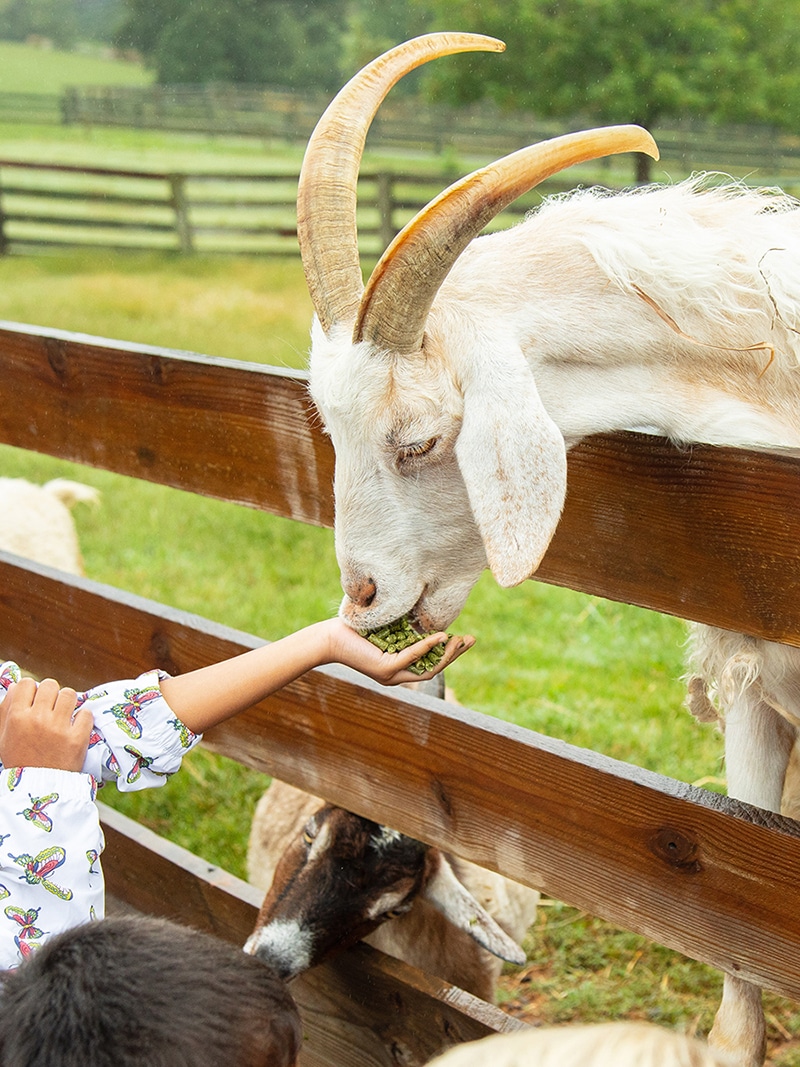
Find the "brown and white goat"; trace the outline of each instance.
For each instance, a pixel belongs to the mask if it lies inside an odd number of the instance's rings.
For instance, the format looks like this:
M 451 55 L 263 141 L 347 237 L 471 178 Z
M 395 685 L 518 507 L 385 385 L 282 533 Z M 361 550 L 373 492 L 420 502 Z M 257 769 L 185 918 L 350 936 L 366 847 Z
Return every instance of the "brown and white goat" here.
M 517 944 L 534 920 L 539 896 L 537 892 L 333 805 L 275 779 L 256 805 L 248 848 L 248 880 L 267 891 L 253 934 L 244 949 L 267 963 L 288 980 L 326 957 L 362 938 L 384 952 L 439 977 L 488 1001 L 493 1001 L 503 959 L 522 964 L 526 954 Z
M 487 565 L 502 586 L 513 586 L 534 574 L 557 526 L 566 493 L 566 451 L 587 434 L 643 428 L 677 441 L 774 448 L 800 445 L 800 203 L 778 192 L 695 179 L 671 186 L 651 186 L 615 195 L 589 189 L 549 199 L 522 223 L 502 232 L 478 236 L 491 218 L 522 193 L 572 163 L 626 150 L 658 154 L 651 136 L 637 127 L 618 127 L 559 138 L 513 153 L 454 184 L 428 205 L 397 236 L 363 285 L 356 229 L 356 183 L 367 130 L 387 91 L 407 72 L 435 57 L 468 50 L 503 50 L 503 43 L 473 34 L 429 34 L 394 48 L 357 73 L 330 104 L 309 141 L 299 184 L 298 236 L 315 313 L 310 362 L 310 391 L 335 448 L 336 548 L 345 596 L 339 614 L 355 628 L 373 629 L 409 613 L 422 630 L 447 629 Z M 784 691 L 762 698 L 760 687 L 742 688 L 727 717 L 726 753 L 731 794 L 746 802 L 777 808 L 799 716 L 800 652 L 782 649 Z M 758 990 L 730 977 L 711 1037 L 750 1067 L 763 1060 L 764 1024 Z M 697 659 L 711 671 L 715 638 L 703 629 Z M 774 654 L 766 642 L 756 644 L 765 659 Z

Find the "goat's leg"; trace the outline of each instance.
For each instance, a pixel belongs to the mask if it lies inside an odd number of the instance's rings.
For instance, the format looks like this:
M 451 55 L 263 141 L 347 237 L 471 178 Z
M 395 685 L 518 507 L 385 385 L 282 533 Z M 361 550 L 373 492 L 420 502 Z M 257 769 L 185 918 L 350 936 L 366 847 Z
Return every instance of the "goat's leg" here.
M 755 689 L 749 689 L 737 698 L 728 711 L 725 722 L 725 750 L 729 796 L 772 811 L 780 811 L 785 774 L 794 741 L 795 730 L 771 708 L 759 700 Z M 760 988 L 733 975 L 725 974 L 722 999 L 709 1038 L 709 1044 L 731 1056 L 734 1062 L 742 1067 L 762 1067 L 766 1051 L 766 1030 Z
M 708 1038 L 708 1044 L 715 1049 L 726 1054 L 737 1067 L 762 1067 L 766 1053 L 766 1028 L 760 987 L 729 974 L 725 974 L 724 979 L 722 999 Z

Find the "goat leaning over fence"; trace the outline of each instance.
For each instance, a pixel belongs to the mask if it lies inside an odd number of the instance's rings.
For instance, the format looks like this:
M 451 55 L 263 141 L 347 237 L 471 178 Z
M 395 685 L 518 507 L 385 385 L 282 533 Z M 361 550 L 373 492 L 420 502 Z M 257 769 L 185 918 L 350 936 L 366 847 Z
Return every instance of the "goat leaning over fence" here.
M 372 822 L 275 779 L 257 804 L 248 846 L 248 879 L 268 891 L 246 951 L 262 959 L 287 980 L 362 937 L 376 948 L 439 977 L 487 1001 L 493 1002 L 503 959 L 522 964 L 526 953 L 517 945 L 535 919 L 538 892 Z
M 452 185 L 400 231 L 363 287 L 356 238 L 356 183 L 366 132 L 385 94 L 406 72 L 438 55 L 504 46 L 490 38 L 455 33 L 429 35 L 396 47 L 358 73 L 327 108 L 308 144 L 298 194 L 298 235 L 315 312 L 310 365 L 310 390 L 336 451 L 336 547 L 345 595 L 339 612 L 354 628 L 373 629 L 407 614 L 421 630 L 447 628 L 487 564 L 501 585 L 511 587 L 535 573 L 559 520 L 566 491 L 566 451 L 584 436 L 606 430 L 646 428 L 679 442 L 772 446 L 800 446 L 800 204 L 782 194 L 692 180 L 670 187 L 648 187 L 614 196 L 589 189 L 549 200 L 523 224 L 474 240 L 497 211 L 547 176 L 575 162 L 623 151 L 658 152 L 650 135 L 634 126 L 571 135 L 516 152 Z M 730 793 L 744 801 L 777 809 L 800 704 L 797 685 L 774 699 L 753 688 L 741 690 L 725 731 Z M 765 1032 L 759 989 L 728 978 L 711 1039 L 750 1067 L 763 1060 Z M 783 662 L 800 666 L 800 653 L 786 648 Z M 769 643 L 755 642 L 765 657 Z

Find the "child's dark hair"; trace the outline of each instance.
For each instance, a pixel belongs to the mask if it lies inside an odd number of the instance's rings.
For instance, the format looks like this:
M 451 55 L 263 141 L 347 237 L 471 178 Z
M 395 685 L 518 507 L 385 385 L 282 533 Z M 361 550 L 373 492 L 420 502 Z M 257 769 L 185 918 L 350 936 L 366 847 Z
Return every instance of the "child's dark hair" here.
M 263 962 L 216 938 L 164 920 L 143 917 L 118 917 L 83 925 L 52 938 L 16 969 L 5 974 L 0 989 L 0 1066 L 7 1067 L 140 1067 L 144 1062 L 151 1067 L 292 1067 L 301 1048 L 298 1010 L 284 983 Z

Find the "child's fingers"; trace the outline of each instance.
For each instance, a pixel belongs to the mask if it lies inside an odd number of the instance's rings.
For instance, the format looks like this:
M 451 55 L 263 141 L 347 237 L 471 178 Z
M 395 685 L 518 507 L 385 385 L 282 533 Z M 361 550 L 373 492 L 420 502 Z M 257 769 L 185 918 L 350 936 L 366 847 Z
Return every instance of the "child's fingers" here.
M 72 727 L 75 732 L 76 742 L 82 744 L 88 745 L 89 740 L 93 726 L 93 717 L 89 708 L 84 706 L 75 712 L 72 722 Z M 74 700 L 72 706 L 74 709 Z
M 414 681 L 426 680 L 435 676 L 475 643 L 475 639 L 472 635 L 448 637 L 446 632 L 430 636 L 400 652 L 391 654 L 396 671 L 392 678 L 392 684 Z M 421 674 L 412 673 L 408 668 L 433 647 L 445 643 L 444 653 L 435 667 Z
M 398 670 L 406 668 L 425 655 L 435 647 L 446 642 L 448 638 L 447 633 L 441 632 L 435 634 L 431 634 L 395 653 L 388 653 L 395 657 L 394 662 Z
M 460 637 L 457 636 L 450 639 L 447 643 L 440 665 L 440 669 L 442 669 L 453 661 L 475 644 L 475 638 L 471 635 L 465 635 Z
M 39 684 L 33 696 L 32 707 L 34 711 L 45 713 L 54 709 L 60 692 L 60 688 L 56 680 L 51 678 L 45 678 Z
M 60 689 L 56 697 L 54 705 L 54 711 L 58 716 L 73 718 L 75 711 L 77 700 L 77 694 L 75 690 L 69 687 L 65 687 Z

